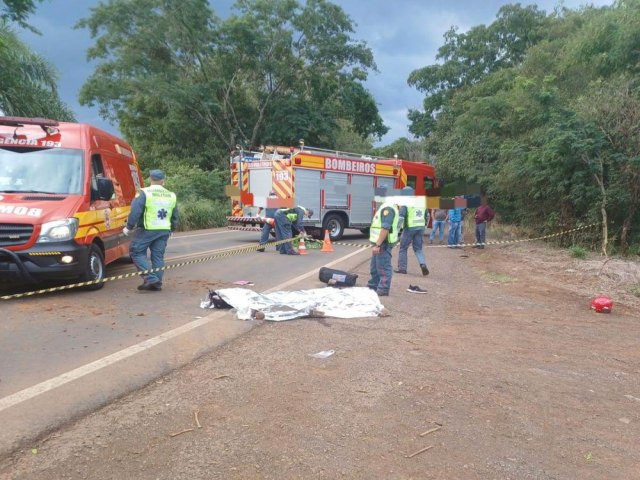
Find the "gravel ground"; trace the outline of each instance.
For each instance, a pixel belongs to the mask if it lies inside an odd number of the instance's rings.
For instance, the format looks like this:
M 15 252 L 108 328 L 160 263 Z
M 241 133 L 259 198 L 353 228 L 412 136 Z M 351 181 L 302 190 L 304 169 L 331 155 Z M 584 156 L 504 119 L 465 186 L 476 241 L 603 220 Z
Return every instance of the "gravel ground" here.
M 639 266 L 631 261 L 615 267 L 596 258 L 578 262 L 565 253 L 536 244 L 482 249 L 426 249 L 431 275 L 423 278 L 411 252 L 409 275 L 394 275 L 391 297 L 382 299 L 391 316 L 359 319 L 303 319 L 279 323 L 265 322 L 220 349 L 89 416 L 0 462 L 0 480 L 36 479 L 336 479 L 640 479 L 640 311 L 638 298 L 629 293 Z M 588 308 L 593 294 L 609 294 L 615 302 L 612 314 L 597 314 Z M 368 257 L 365 253 L 352 270 L 360 275 L 359 286 L 368 279 Z M 325 359 L 313 358 L 310 354 L 332 348 L 336 353 Z M 405 291 L 410 284 L 422 286 L 429 294 L 419 295 Z M 302 289 L 321 285 L 311 280 Z

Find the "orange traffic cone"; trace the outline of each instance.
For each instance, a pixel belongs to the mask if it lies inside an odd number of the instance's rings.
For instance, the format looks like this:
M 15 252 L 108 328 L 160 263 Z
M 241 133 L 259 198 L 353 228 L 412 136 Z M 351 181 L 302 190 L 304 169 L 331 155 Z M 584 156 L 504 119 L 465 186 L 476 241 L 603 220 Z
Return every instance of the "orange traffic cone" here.
M 325 235 L 321 252 L 332 252 L 335 250 L 333 250 L 328 230 L 325 230 Z
M 306 251 L 306 247 L 304 237 L 300 237 L 300 239 L 298 251 L 300 255 L 305 255 L 309 253 Z

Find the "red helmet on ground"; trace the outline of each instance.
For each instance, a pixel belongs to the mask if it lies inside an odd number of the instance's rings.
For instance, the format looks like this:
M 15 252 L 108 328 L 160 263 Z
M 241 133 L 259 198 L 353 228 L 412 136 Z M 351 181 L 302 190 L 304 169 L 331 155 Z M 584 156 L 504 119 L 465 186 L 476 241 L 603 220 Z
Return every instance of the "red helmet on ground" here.
M 591 303 L 591 308 L 598 313 L 610 313 L 613 306 L 613 302 L 610 298 L 606 297 L 598 297 L 593 299 Z

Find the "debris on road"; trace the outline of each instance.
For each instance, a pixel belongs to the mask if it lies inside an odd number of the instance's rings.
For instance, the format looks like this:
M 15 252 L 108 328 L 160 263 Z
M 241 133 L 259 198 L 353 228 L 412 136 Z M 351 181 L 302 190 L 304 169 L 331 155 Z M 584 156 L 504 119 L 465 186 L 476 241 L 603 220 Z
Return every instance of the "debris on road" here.
M 194 430 L 193 428 L 188 428 L 190 429 L 185 429 L 181 431 L 174 433 L 168 435 L 171 437 L 175 437 L 184 433 L 190 432 Z
M 324 359 L 329 357 L 335 353 L 335 350 L 324 350 L 326 351 L 321 351 L 314 354 L 311 354 L 309 355 L 315 358 Z
M 405 458 L 411 458 L 419 454 L 427 451 L 435 447 L 432 445 L 427 447 L 426 447 L 419 450 L 409 455 L 405 455 Z

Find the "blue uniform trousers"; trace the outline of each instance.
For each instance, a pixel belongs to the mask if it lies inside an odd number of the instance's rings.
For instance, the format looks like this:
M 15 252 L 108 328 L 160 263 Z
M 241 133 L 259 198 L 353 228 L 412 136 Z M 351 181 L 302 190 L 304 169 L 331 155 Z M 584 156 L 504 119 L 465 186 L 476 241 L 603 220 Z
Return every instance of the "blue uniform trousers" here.
M 268 243 L 271 229 L 271 225 L 267 223 L 263 223 L 260 239 L 260 246 L 264 248 L 265 244 Z
M 292 223 L 286 215 L 286 214 L 278 210 L 275 215 L 275 222 L 276 240 L 278 241 L 288 239 L 292 239 Z M 277 250 L 282 254 L 295 254 L 293 247 L 291 242 L 286 242 L 277 246 Z
M 413 250 L 420 265 L 426 265 L 426 260 L 423 251 L 423 239 L 425 228 L 423 227 L 414 227 L 412 228 L 405 228 L 402 233 L 400 241 L 400 247 L 398 255 L 398 269 L 401 270 L 406 271 L 408 262 L 407 254 L 409 246 L 412 245 Z
M 370 274 L 371 276 L 367 284 L 368 287 L 374 290 L 379 294 L 388 295 L 390 289 L 393 270 L 392 269 L 392 258 L 391 251 L 393 247 L 385 243 L 380 248 L 380 252 L 376 255 L 372 254 L 370 264 Z
M 129 248 L 130 257 L 139 271 L 142 271 L 164 267 L 164 256 L 167 243 L 171 233 L 169 230 L 150 230 L 138 229 L 135 232 Z M 164 270 L 141 275 L 146 283 L 155 283 L 162 282 Z M 147 250 L 150 250 L 150 263 L 147 257 Z

